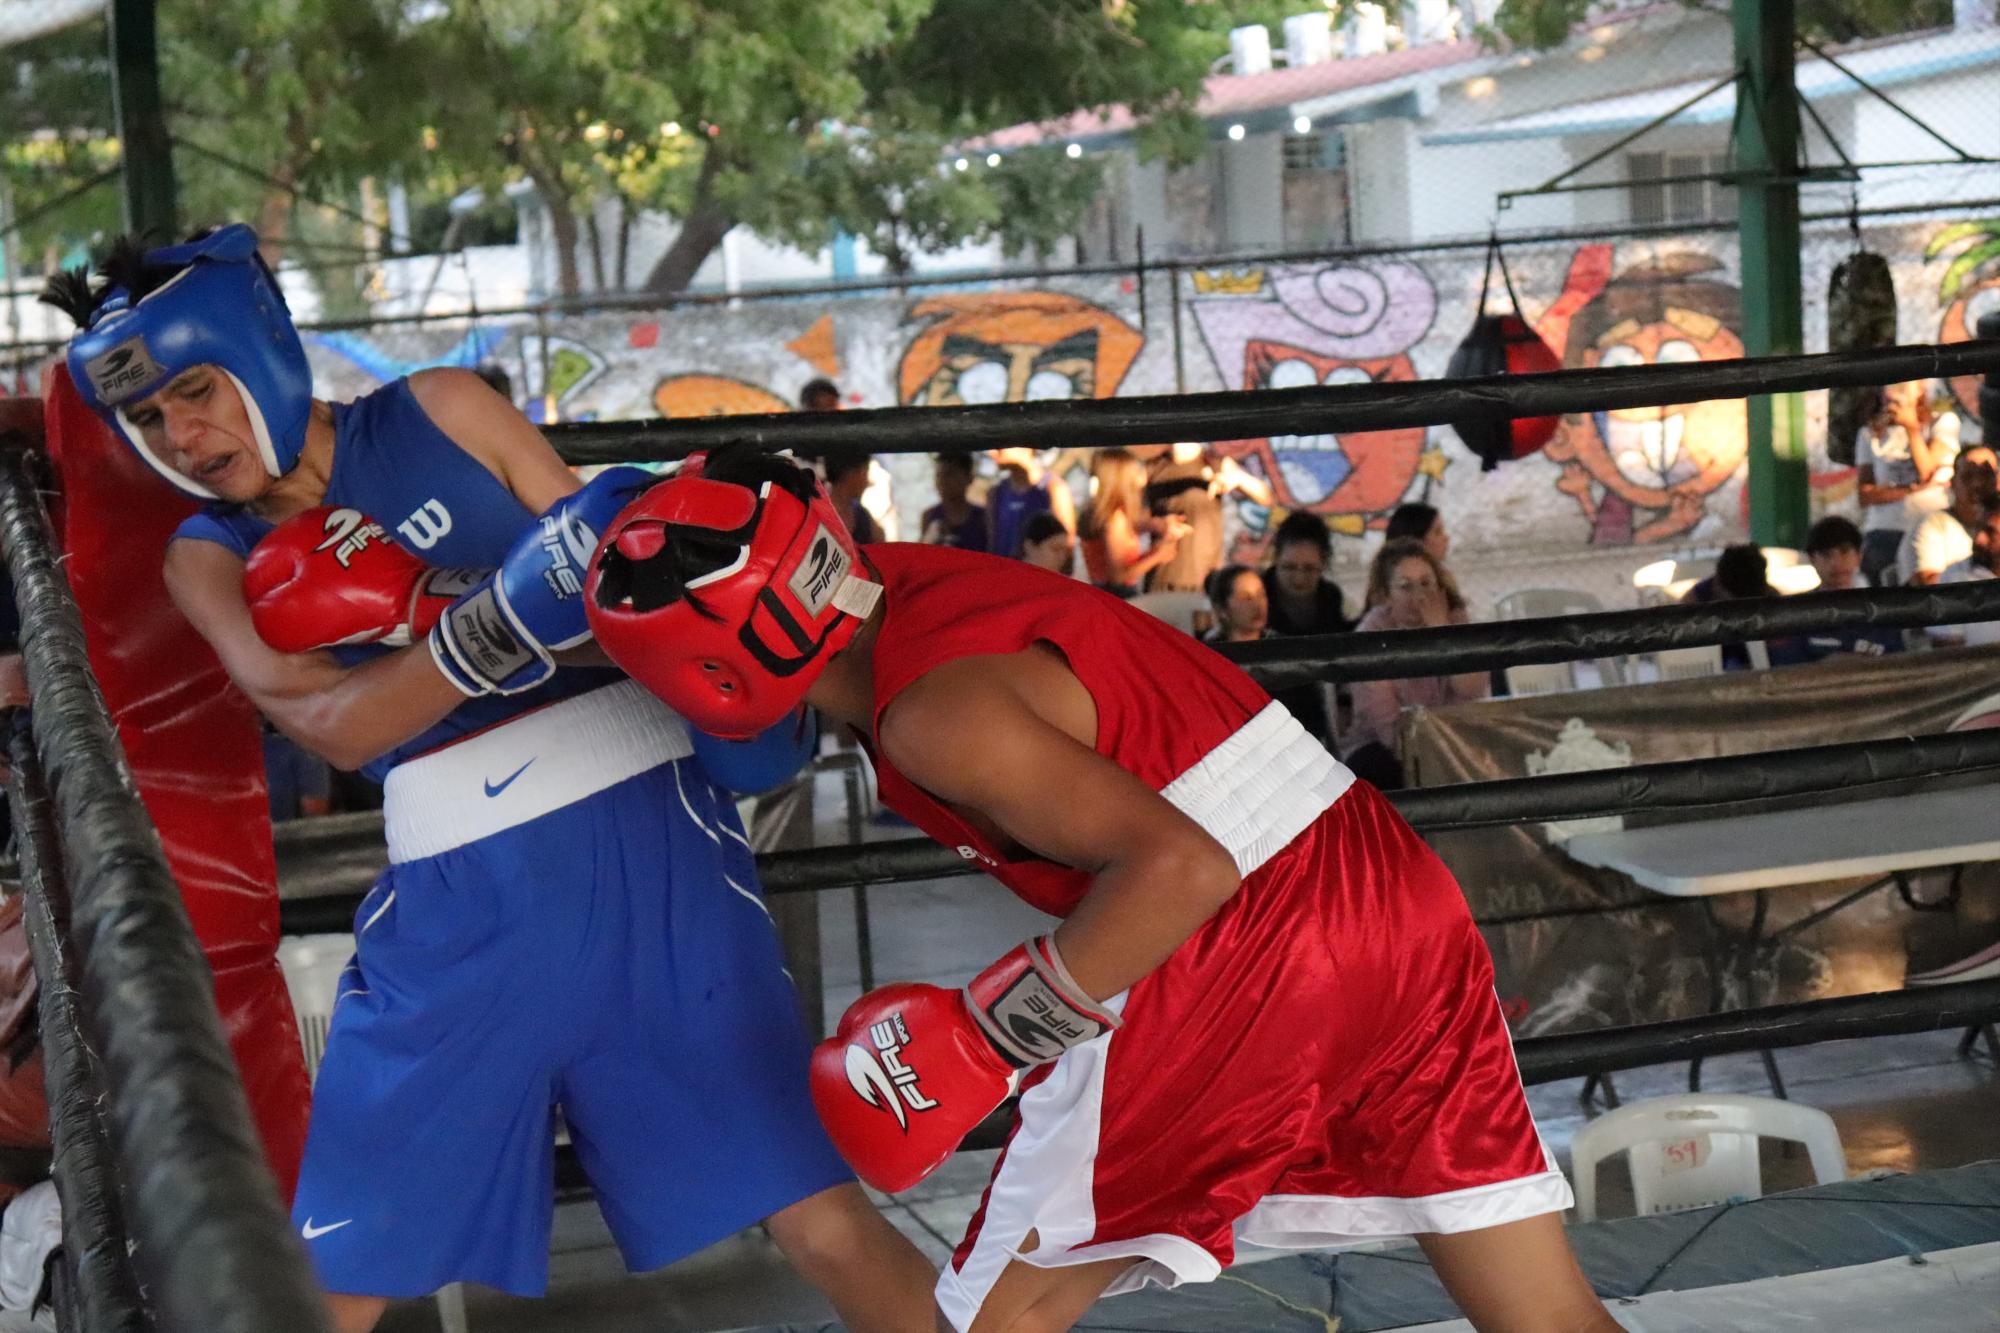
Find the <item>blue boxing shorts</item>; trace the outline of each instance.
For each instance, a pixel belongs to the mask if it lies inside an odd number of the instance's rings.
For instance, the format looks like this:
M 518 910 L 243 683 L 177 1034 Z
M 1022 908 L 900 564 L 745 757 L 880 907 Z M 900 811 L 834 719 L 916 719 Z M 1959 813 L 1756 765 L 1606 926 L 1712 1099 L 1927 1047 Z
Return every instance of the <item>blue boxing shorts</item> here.
M 642 1271 L 666 1264 L 852 1176 L 823 1133 L 806 1089 L 810 1046 L 734 806 L 693 761 L 683 723 L 634 684 L 623 682 L 545 707 L 395 768 L 384 793 L 391 864 L 356 913 L 357 955 L 341 977 L 293 1217 L 329 1291 L 410 1298 L 462 1280 L 533 1296 L 546 1287 L 558 1107 L 628 1267 Z

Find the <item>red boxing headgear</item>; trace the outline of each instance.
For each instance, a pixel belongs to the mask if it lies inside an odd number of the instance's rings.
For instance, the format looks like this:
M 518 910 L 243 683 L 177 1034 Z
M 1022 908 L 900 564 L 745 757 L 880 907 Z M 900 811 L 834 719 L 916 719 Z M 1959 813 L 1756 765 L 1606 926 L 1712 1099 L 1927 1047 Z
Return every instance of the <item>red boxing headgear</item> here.
M 879 601 L 881 586 L 861 577 L 858 548 L 813 474 L 789 460 L 747 450 L 716 459 L 696 454 L 676 476 L 648 490 L 614 520 L 591 561 L 584 600 L 595 639 L 616 664 L 706 733 L 746 740 L 776 723 L 800 702 L 832 656 L 846 646 Z

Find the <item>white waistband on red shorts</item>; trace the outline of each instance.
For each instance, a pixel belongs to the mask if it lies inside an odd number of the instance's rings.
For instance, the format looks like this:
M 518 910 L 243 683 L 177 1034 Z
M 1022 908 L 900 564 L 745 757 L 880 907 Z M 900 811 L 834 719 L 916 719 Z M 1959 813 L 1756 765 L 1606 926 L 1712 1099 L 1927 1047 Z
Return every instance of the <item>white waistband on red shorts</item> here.
M 384 784 L 385 828 L 390 862 L 401 863 L 434 856 L 567 806 L 657 766 L 693 754 L 685 723 L 677 714 L 629 679 L 553 703 L 394 767 Z
M 1355 776 L 1316 741 L 1282 705 L 1273 701 L 1160 793 L 1230 851 L 1242 875 L 1248 875 L 1290 842 L 1349 788 Z

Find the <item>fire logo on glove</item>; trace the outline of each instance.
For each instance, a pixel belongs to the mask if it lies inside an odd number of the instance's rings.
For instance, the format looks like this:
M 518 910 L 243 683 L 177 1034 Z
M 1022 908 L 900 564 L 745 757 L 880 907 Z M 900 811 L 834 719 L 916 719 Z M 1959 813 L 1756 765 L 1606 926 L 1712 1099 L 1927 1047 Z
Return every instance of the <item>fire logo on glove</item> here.
M 938 1103 L 924 1095 L 917 1085 L 918 1075 L 901 1057 L 901 1049 L 910 1039 L 901 1013 L 870 1026 L 868 1034 L 873 1051 L 858 1043 L 848 1045 L 845 1054 L 845 1071 L 851 1087 L 866 1104 L 891 1112 L 904 1132 L 908 1133 L 909 1123 L 904 1107 L 917 1111 L 932 1110 Z

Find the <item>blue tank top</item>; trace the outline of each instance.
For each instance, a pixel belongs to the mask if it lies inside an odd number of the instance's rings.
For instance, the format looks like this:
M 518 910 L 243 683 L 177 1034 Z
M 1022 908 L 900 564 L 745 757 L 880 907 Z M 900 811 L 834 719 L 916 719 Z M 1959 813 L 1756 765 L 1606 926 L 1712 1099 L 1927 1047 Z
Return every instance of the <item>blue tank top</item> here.
M 430 421 L 404 378 L 349 403 L 334 405 L 335 449 L 324 505 L 352 507 L 382 523 L 404 547 L 437 567 L 490 568 L 498 565 L 515 539 L 535 518 L 502 483 Z M 534 708 L 598 687 L 621 677 L 612 668 L 561 668 L 548 683 L 524 694 L 471 698 L 430 728 L 363 766 L 360 772 L 378 782 L 401 761 Z M 174 537 L 212 541 L 244 557 L 274 526 L 240 506 L 216 503 L 183 521 Z M 330 648 L 342 665 L 352 666 L 393 650 L 369 644 Z
M 1018 559 L 1023 555 L 1023 528 L 1032 514 L 1051 511 L 1048 477 L 1024 490 L 1015 490 L 1004 476 L 987 491 L 986 506 L 989 512 L 993 537 L 991 553 Z

